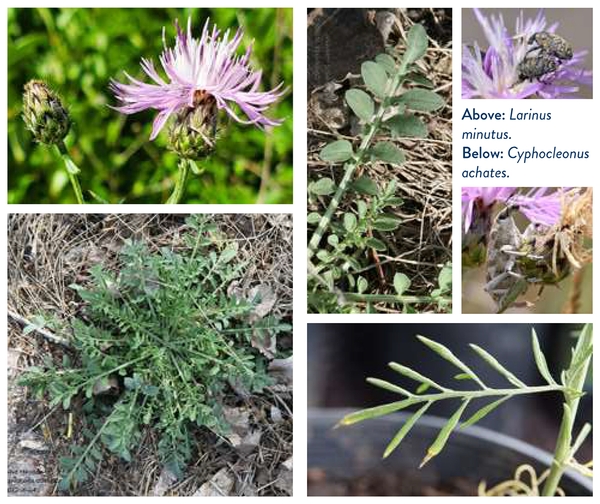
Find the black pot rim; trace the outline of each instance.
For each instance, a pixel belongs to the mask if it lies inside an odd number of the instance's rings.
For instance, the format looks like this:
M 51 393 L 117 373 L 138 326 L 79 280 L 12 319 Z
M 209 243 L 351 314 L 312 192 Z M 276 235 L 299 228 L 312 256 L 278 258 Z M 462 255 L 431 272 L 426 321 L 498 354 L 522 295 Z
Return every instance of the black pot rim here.
M 476 426 L 470 426 L 455 432 L 453 435 L 467 436 L 492 445 L 500 445 L 521 454 L 525 457 L 532 459 L 546 467 L 551 467 L 553 457 L 550 453 L 526 442 L 484 427 Z M 346 415 L 357 410 L 355 408 L 351 409 L 339 408 L 308 408 L 308 426 L 317 419 L 330 423 L 332 428 Z M 573 469 L 568 469 L 564 474 L 587 490 L 592 496 L 593 490 L 593 481 Z M 447 418 L 424 414 L 418 421 L 416 425 L 420 425 L 437 429 L 441 429 L 447 422 Z M 397 412 L 386 416 L 370 420 L 372 422 L 392 422 L 397 423 L 406 421 L 413 413 Z M 452 436 L 448 442 L 452 443 Z

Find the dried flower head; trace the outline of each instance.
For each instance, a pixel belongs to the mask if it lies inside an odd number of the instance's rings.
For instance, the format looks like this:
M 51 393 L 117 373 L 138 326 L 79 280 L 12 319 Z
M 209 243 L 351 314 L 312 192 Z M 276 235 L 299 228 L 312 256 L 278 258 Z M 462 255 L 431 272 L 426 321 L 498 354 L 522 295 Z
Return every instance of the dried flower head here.
M 31 80 L 24 86 L 23 103 L 23 111 L 22 116 L 26 126 L 32 133 L 36 141 L 45 144 L 53 145 L 62 142 L 70 130 L 71 122 L 69 114 L 63 105 L 59 96 L 48 87 L 46 83 L 40 80 Z
M 141 64 L 143 70 L 154 83 L 146 83 L 125 74 L 130 83 L 125 84 L 112 80 L 110 86 L 116 97 L 123 104 L 114 108 L 124 114 L 132 114 L 148 109 L 153 109 L 159 112 L 154 121 L 151 139 L 155 138 L 171 115 L 182 114 L 178 119 L 186 121 L 190 111 L 201 107 L 213 111 L 224 109 L 236 122 L 260 126 L 276 126 L 282 122 L 265 117 L 264 111 L 283 94 L 281 90 L 283 83 L 268 92 L 258 91 L 261 79 L 261 71 L 254 71 L 249 64 L 251 44 L 243 56 L 235 56 L 243 35 L 241 28 L 230 41 L 228 29 L 221 37 L 216 25 L 209 31 L 209 20 L 205 24 L 200 39 L 192 38 L 191 18 L 189 18 L 185 34 L 175 22 L 177 31 L 174 48 L 167 47 L 164 27 L 163 32 L 164 50 L 159 59 L 166 75 L 166 81 L 157 73 L 151 60 L 142 59 Z M 241 119 L 232 108 L 235 103 L 248 119 Z M 201 113 L 204 118 L 209 111 Z
M 592 72 L 582 67 L 587 50 L 574 51 L 569 54 L 570 58 L 559 58 L 545 51 L 536 50 L 532 54 L 532 36 L 543 33 L 554 34 L 558 27 L 558 22 L 549 26 L 541 9 L 534 19 L 525 19 L 522 11 L 517 19 L 514 33 L 510 33 L 504 22 L 502 15 L 485 16 L 479 9 L 474 9 L 475 15 L 484 32 L 488 45 L 487 50 L 475 41 L 472 45 L 464 45 L 462 57 L 462 98 L 496 98 L 519 99 L 531 97 L 548 98 L 561 98 L 578 92 L 581 85 L 592 86 Z

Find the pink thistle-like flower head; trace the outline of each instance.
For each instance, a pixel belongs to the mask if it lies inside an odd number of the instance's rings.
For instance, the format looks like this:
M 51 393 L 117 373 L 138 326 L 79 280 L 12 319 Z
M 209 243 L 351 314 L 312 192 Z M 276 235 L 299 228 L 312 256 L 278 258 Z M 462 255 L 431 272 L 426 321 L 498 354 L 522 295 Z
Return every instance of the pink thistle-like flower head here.
M 239 123 L 255 125 L 259 127 L 280 125 L 281 121 L 270 119 L 262 113 L 283 94 L 281 82 L 276 88 L 266 92 L 259 91 L 262 71 L 254 71 L 249 63 L 252 46 L 248 47 L 244 55 L 235 55 L 244 34 L 240 28 L 231 40 L 229 29 L 221 37 L 216 25 L 209 31 L 209 20 L 205 24 L 200 39 L 192 38 L 191 18 L 189 18 L 186 32 L 182 32 L 176 20 L 177 33 L 173 49 L 167 46 L 163 27 L 163 41 L 164 49 L 159 58 L 167 79 L 161 77 L 155 69 L 152 61 L 144 58 L 140 62 L 143 70 L 153 83 L 143 82 L 125 73 L 129 83 L 125 84 L 111 79 L 110 87 L 121 104 L 114 108 L 123 114 L 132 114 L 148 109 L 153 109 L 159 112 L 154 121 L 150 139 L 154 140 L 171 115 L 213 103 Z M 248 119 L 240 118 L 232 108 L 235 103 Z

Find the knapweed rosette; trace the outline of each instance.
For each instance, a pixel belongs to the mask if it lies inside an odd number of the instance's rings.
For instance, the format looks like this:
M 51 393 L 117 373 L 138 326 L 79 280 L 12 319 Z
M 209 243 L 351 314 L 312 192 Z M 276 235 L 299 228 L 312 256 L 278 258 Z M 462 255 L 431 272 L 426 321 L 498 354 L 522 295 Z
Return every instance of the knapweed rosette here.
M 517 18 L 514 33 L 509 31 L 501 14 L 486 16 L 480 9 L 474 9 L 475 15 L 485 35 L 489 47 L 485 48 L 476 41 L 463 45 L 462 62 L 462 97 L 466 99 L 475 98 L 493 99 L 564 98 L 579 92 L 581 86 L 592 86 L 592 71 L 585 69 L 583 65 L 587 50 L 575 50 L 570 59 L 551 59 L 556 66 L 555 70 L 544 73 L 537 78 L 522 78 L 519 65 L 528 57 L 533 59 L 540 51 L 529 52 L 533 47 L 528 43 L 533 35 L 540 32 L 557 33 L 558 23 L 549 24 L 542 10 L 532 19 L 525 19 L 522 10 Z
M 37 142 L 49 145 L 57 145 L 62 142 L 70 130 L 71 122 L 69 114 L 58 95 L 48 87 L 46 83 L 40 80 L 31 80 L 24 86 L 23 101 L 23 109 L 22 116 L 27 129 L 32 133 L 34 138 Z
M 163 33 L 164 49 L 159 59 L 167 78 L 160 77 L 151 60 L 142 59 L 140 66 L 153 83 L 146 83 L 125 73 L 129 83 L 122 83 L 112 80 L 110 87 L 121 104 L 114 108 L 123 114 L 132 114 L 148 109 L 157 110 L 158 114 L 154 121 L 150 140 L 155 139 L 170 117 L 176 117 L 174 128 L 171 132 L 170 146 L 182 156 L 186 155 L 192 158 L 201 156 L 208 148 L 212 149 L 217 110 L 223 110 L 238 123 L 254 125 L 258 127 L 277 126 L 282 122 L 267 117 L 264 112 L 283 94 L 282 84 L 269 91 L 259 91 L 262 73 L 250 67 L 251 44 L 243 55 L 236 55 L 244 33 L 239 28 L 231 40 L 229 29 L 222 36 L 215 25 L 210 30 L 208 19 L 198 40 L 192 36 L 191 18 L 189 17 L 185 33 L 175 22 L 177 32 L 174 47 L 167 47 L 164 28 Z M 245 114 L 243 119 L 234 109 L 236 105 Z M 179 142 L 173 136 L 173 132 L 180 132 L 182 136 Z M 190 155 L 189 148 L 198 145 L 198 151 Z M 194 128 L 198 123 L 202 123 L 201 132 Z

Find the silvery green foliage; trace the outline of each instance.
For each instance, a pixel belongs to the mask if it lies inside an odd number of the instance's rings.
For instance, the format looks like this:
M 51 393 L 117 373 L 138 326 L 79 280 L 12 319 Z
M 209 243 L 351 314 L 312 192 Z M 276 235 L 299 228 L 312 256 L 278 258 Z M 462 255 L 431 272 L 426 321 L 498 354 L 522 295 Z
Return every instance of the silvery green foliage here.
M 80 441 L 71 447 L 71 456 L 60 459 L 63 472 L 59 488 L 66 490 L 86 481 L 95 474 L 98 465 L 109 450 L 126 461 L 131 459 L 141 439 L 143 429 L 148 426 L 156 432 L 162 465 L 180 477 L 193 452 L 194 428 L 204 427 L 222 435 L 229 429 L 221 410 L 223 399 L 232 392 L 229 383 L 257 393 L 270 383 L 265 361 L 251 346 L 252 331 L 278 333 L 292 328 L 270 316 L 250 323 L 255 302 L 228 296 L 227 288 L 233 280 L 242 276 L 249 265 L 238 257 L 237 243 L 215 239 L 216 226 L 206 216 L 193 216 L 186 221 L 192 232 L 186 235 L 187 247 L 180 252 L 167 248 L 152 250 L 142 243 L 130 242 L 122 249 L 118 271 L 108 271 L 99 266 L 91 267 L 92 286 L 72 285 L 86 305 L 82 316 L 71 321 L 73 351 L 58 364 L 48 357 L 42 367 L 30 368 L 22 377 L 21 384 L 29 387 L 37 397 L 47 397 L 51 408 L 58 407 L 69 410 L 76 404 L 84 404 L 75 417 L 80 419 L 73 428 Z

